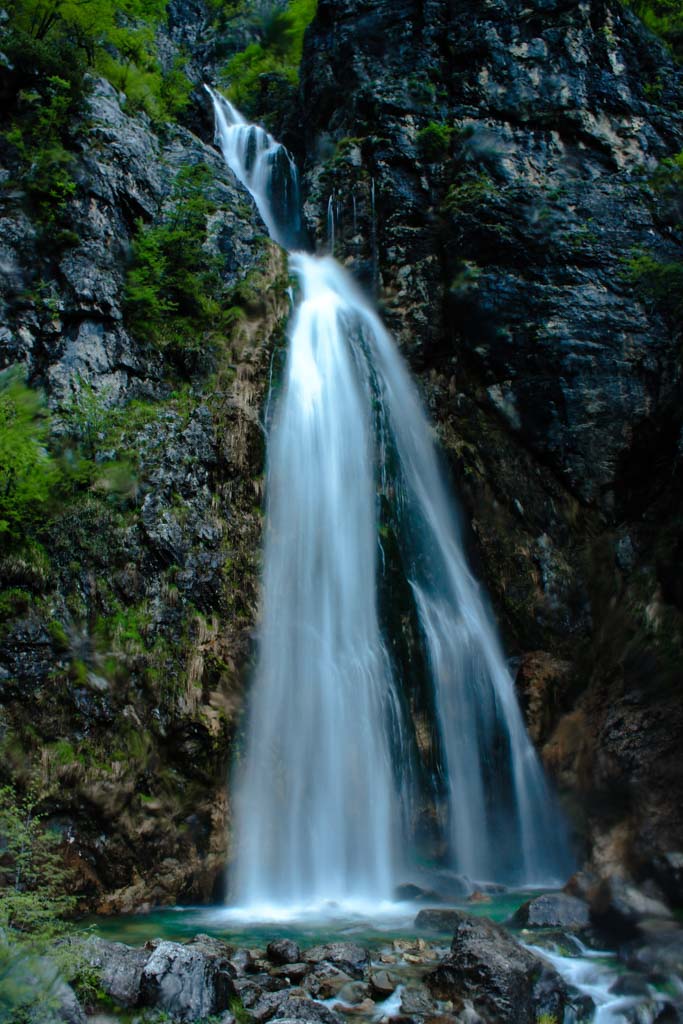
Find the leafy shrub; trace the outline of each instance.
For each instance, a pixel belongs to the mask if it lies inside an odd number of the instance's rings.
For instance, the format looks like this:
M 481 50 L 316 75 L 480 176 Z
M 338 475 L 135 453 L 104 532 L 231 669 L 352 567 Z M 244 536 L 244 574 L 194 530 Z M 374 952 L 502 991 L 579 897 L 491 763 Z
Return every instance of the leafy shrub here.
M 44 514 L 60 475 L 57 464 L 46 448 L 49 424 L 42 394 L 27 386 L 22 369 L 11 368 L 0 373 L 0 532 L 16 536 L 21 535 L 28 525 Z
M 264 76 L 272 76 L 290 87 L 297 84 L 305 31 L 315 15 L 317 7 L 317 0 L 291 0 L 285 10 L 272 13 L 265 18 L 261 27 L 261 41 L 252 43 L 231 58 L 221 76 L 228 88 L 229 98 L 239 107 L 250 110 Z
M 444 160 L 449 154 L 452 136 L 454 131 L 453 126 L 432 121 L 417 133 L 417 147 L 420 157 L 427 162 L 438 162 Z
M 450 186 L 447 192 L 443 205 L 448 212 L 457 215 L 476 209 L 488 200 L 496 196 L 498 187 L 486 172 L 480 172 L 478 175 L 461 180 Z
M 48 1009 L 57 1001 L 58 987 L 61 979 L 78 982 L 81 976 L 93 983 L 82 949 L 67 942 L 54 943 L 57 938 L 63 939 L 70 927 L 63 918 L 74 909 L 75 900 L 65 892 L 69 874 L 59 850 L 61 837 L 46 827 L 35 792 L 19 795 L 12 785 L 0 787 L 0 970 L 0 1019 L 18 1021 L 42 1019 L 38 1011 Z
M 625 275 L 635 286 L 642 296 L 651 298 L 662 308 L 663 312 L 673 318 L 679 327 L 683 321 L 683 261 L 662 261 L 647 250 L 641 249 L 634 251 L 625 264 Z
M 173 212 L 160 224 L 146 227 L 140 223 L 126 285 L 126 306 L 131 327 L 137 334 L 175 355 L 201 351 L 213 339 L 227 332 L 240 312 L 227 303 L 227 290 L 223 280 L 224 260 L 221 256 L 209 256 L 205 250 L 208 218 L 216 207 L 206 192 L 214 177 L 205 163 L 182 169 L 176 180 L 173 197 Z
M 108 0 L 14 0 L 10 4 L 12 30 L 9 35 L 8 54 L 17 69 L 17 88 L 22 89 L 27 76 L 33 84 L 56 73 L 66 79 L 82 94 L 84 90 L 83 74 L 90 67 L 109 79 L 115 87 L 126 93 L 133 108 L 145 110 L 153 119 L 162 120 L 176 116 L 187 104 L 192 86 L 182 70 L 182 60 L 168 73 L 162 72 L 157 55 L 153 29 L 166 18 L 166 0 L 123 0 L 122 4 Z
M 81 98 L 73 82 L 52 74 L 34 90 L 22 92 L 21 117 L 4 133 L 15 159 L 18 177 L 29 198 L 46 238 L 54 246 L 56 228 L 64 227 L 63 218 L 68 201 L 76 192 L 76 183 L 73 176 L 73 158 L 67 147 L 73 119 L 77 115 Z
M 683 59 L 683 7 L 680 0 L 626 0 L 633 10 L 648 28 L 663 39 L 678 60 Z

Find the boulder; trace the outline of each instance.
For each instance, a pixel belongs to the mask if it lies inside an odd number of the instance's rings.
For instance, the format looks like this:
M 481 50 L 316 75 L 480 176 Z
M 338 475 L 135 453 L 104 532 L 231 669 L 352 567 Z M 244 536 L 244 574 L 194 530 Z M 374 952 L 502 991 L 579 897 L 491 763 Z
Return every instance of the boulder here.
M 536 1024 L 537 1018 L 545 1013 L 553 1014 L 561 1021 L 566 1000 L 566 991 L 563 981 L 550 965 L 518 944 L 502 927 L 487 919 L 460 914 L 449 954 L 436 969 L 425 976 L 425 983 L 435 998 L 452 1001 L 458 1011 L 469 999 L 474 1010 L 490 1024 Z
M 440 896 L 433 890 L 424 888 L 412 883 L 405 883 L 396 887 L 394 894 L 395 900 L 399 901 L 422 902 L 440 902 Z
M 304 960 L 309 963 L 316 964 L 324 961 L 333 965 L 356 979 L 362 978 L 365 969 L 369 961 L 369 956 L 367 950 L 353 943 L 339 942 L 311 947 L 304 955 Z
M 99 982 L 103 991 L 119 1005 L 125 1008 L 133 1008 L 139 1005 L 142 974 L 150 955 L 149 950 L 131 947 L 119 942 L 112 942 L 96 937 L 87 940 L 86 952 L 90 965 L 99 970 Z
M 366 983 L 359 981 L 349 981 L 338 992 L 337 997 L 341 1003 L 356 1007 L 365 1006 L 370 1002 L 369 997 L 369 987 Z
M 235 951 L 230 958 L 230 962 L 238 976 L 243 976 L 243 975 L 255 972 L 258 968 L 251 953 L 248 949 L 240 948 Z
M 354 979 L 350 974 L 327 962 L 322 962 L 305 978 L 304 987 L 315 999 L 328 999 L 336 996 L 343 987 Z
M 565 893 L 549 893 L 537 897 L 522 904 L 511 919 L 511 924 L 516 927 L 533 928 L 559 928 L 574 931 L 578 931 L 588 928 L 590 924 L 590 913 L 588 904 L 583 900 Z
M 275 1020 L 279 1022 L 302 1021 L 311 1022 L 311 1024 L 344 1024 L 343 1018 L 331 1009 L 311 999 L 290 996 L 280 1004 Z
M 140 990 L 140 1005 L 152 1006 L 164 1010 L 176 1020 L 189 1021 L 212 1015 L 228 1009 L 230 998 L 235 995 L 231 966 L 226 956 L 210 956 L 198 949 L 168 941 L 162 941 L 156 946 L 143 969 Z
M 242 977 L 235 980 L 233 983 L 235 991 L 245 1008 L 249 1009 L 257 1003 L 263 994 L 264 990 L 253 978 Z
M 273 992 L 263 993 L 249 1009 L 249 1016 L 258 1024 L 263 1024 L 275 1016 L 278 1011 L 281 1004 L 290 994 L 286 991 Z
M 415 918 L 414 925 L 417 929 L 441 933 L 452 933 L 461 921 L 463 914 L 459 911 L 454 909 L 442 908 L 428 908 L 420 911 Z
M 409 1017 L 431 1015 L 437 1011 L 437 1006 L 428 989 L 423 986 L 413 986 L 405 987 L 401 995 L 401 1001 L 400 1005 L 401 1013 Z
M 301 958 L 301 951 L 298 945 L 294 941 L 285 938 L 271 941 L 267 947 L 267 955 L 269 960 L 276 965 L 293 964 L 299 962 Z
M 650 933 L 645 940 L 632 941 L 620 948 L 620 957 L 631 970 L 641 972 L 656 981 L 665 981 L 673 977 L 683 977 L 683 930 L 678 929 L 666 930 Z
M 379 969 L 377 970 L 371 970 L 369 979 L 372 992 L 376 999 L 384 1000 L 389 997 L 395 990 L 401 981 L 398 975 L 385 969 Z
M 270 972 L 272 977 L 281 978 L 293 984 L 300 984 L 309 972 L 312 966 L 301 961 L 297 963 L 288 963 L 272 968 Z
M 672 914 L 669 908 L 661 901 L 645 894 L 635 885 L 615 876 L 611 876 L 602 880 L 593 893 L 590 905 L 591 920 L 599 931 L 609 937 L 620 940 L 638 935 L 642 922 L 653 919 L 671 920 Z
M 654 858 L 651 863 L 650 867 L 653 877 L 672 906 L 683 907 L 683 852 L 666 852 Z

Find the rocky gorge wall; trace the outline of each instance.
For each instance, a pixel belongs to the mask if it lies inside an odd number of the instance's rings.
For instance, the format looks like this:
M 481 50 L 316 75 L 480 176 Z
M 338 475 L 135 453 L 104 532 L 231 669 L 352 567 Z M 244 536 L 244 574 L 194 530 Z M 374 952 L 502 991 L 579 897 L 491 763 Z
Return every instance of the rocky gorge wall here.
M 218 893 L 225 865 L 230 813 L 226 793 L 227 771 L 235 744 L 258 600 L 264 457 L 262 417 L 274 351 L 282 343 L 288 307 L 285 255 L 270 242 L 254 208 L 211 144 L 211 124 L 194 97 L 190 113 L 203 137 L 178 124 L 155 124 L 103 79 L 91 80 L 84 108 L 73 126 L 72 171 L 76 186 L 60 218 L 74 236 L 55 249 L 17 177 L 11 147 L 4 147 L 4 189 L 0 235 L 2 326 L 0 357 L 3 366 L 25 367 L 31 384 L 44 390 L 52 460 L 51 495 L 21 535 L 1 536 L 0 737 L 3 780 L 36 792 L 50 827 L 59 829 L 82 905 L 103 912 L 131 910 L 147 904 L 207 900 Z M 161 347 L 131 316 L 128 289 L 134 246 L 149 227 L 180 232 L 148 236 L 166 245 L 152 256 L 189 244 L 187 222 L 206 235 L 195 240 L 196 257 L 220 268 L 221 300 L 233 317 L 209 333 L 198 317 L 184 342 Z M 188 8 L 178 30 L 181 35 L 193 13 Z
M 517 669 L 517 685 L 532 735 L 560 788 L 584 854 L 597 872 L 648 872 L 656 854 L 679 847 L 683 839 L 680 681 L 681 595 L 677 572 L 681 551 L 681 405 L 680 318 L 640 289 L 628 271 L 634 254 L 645 250 L 663 260 L 680 259 L 680 214 L 652 186 L 652 174 L 681 147 L 680 71 L 626 7 L 616 2 L 378 2 L 321 0 L 304 52 L 302 97 L 309 221 L 319 240 L 325 235 L 326 198 L 333 196 L 338 252 L 377 294 L 384 316 L 417 374 L 464 510 L 473 561 L 488 589 Z
M 460 499 L 473 564 L 489 592 L 512 657 L 529 726 L 575 823 L 581 852 L 598 872 L 653 872 L 657 854 L 683 848 L 680 674 L 683 529 L 680 510 L 681 446 L 680 325 L 666 302 L 643 291 L 628 270 L 635 251 L 665 262 L 681 258 L 674 203 L 651 186 L 657 166 L 681 148 L 680 74 L 661 47 L 620 3 L 322 0 L 307 32 L 298 87 L 281 92 L 265 74 L 252 107 L 292 149 L 304 171 L 305 210 L 312 236 L 322 243 L 329 197 L 334 196 L 337 251 L 373 294 L 419 381 Z M 0 736 L 3 779 L 37 787 L 51 824 L 59 829 L 85 905 L 105 912 L 212 897 L 221 881 L 231 817 L 224 785 L 236 744 L 256 620 L 264 459 L 262 411 L 288 308 L 284 255 L 269 242 L 252 204 L 211 145 L 212 128 L 200 81 L 214 80 L 225 55 L 251 38 L 239 18 L 221 22 L 211 7 L 177 0 L 156 42 L 167 64 L 183 51 L 194 90 L 180 123 L 156 123 L 103 80 L 95 79 L 73 129 L 75 190 L 64 206 L 69 245 L 51 248 L 28 200 L 11 149 L 2 148 L 2 367 L 20 364 L 46 393 L 51 443 L 67 481 L 25 535 L 4 544 L 0 564 Z M 233 312 L 213 331 L 198 323 L 194 343 L 159 345 L 150 326 L 130 315 L 130 270 L 144 229 L 179 225 L 201 192 L 202 251 L 221 278 L 220 308 Z M 3 66 L 0 89 L 11 97 L 14 71 Z M 88 475 L 76 479 L 66 463 L 87 459 Z M 182 179 L 186 167 L 199 168 L 197 182 Z

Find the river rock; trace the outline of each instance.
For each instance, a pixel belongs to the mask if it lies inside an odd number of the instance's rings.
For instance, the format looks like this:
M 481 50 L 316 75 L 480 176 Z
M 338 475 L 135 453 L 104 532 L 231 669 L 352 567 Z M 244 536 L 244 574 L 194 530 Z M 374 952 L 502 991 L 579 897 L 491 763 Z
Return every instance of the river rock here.
M 559 928 L 578 932 L 590 926 L 589 906 L 585 901 L 565 893 L 550 893 L 537 897 L 522 904 L 512 917 L 511 924 L 516 927 L 531 928 Z
M 642 972 L 652 979 L 658 981 L 664 981 L 674 977 L 683 978 L 683 930 L 678 928 L 674 930 L 667 929 L 657 933 L 652 931 L 645 940 L 639 939 L 628 943 L 620 948 L 620 956 L 631 970 Z
M 263 993 L 260 997 L 249 1009 L 249 1016 L 258 1024 L 263 1024 L 276 1015 L 282 1002 L 289 997 L 288 989 L 283 991 Z
M 180 1021 L 191 1021 L 223 1011 L 228 1008 L 230 998 L 235 995 L 231 967 L 226 957 L 208 956 L 199 950 L 170 941 L 162 941 L 156 946 L 143 969 L 140 990 L 140 1004 L 160 1008 Z
M 96 937 L 87 940 L 86 951 L 89 963 L 99 971 L 99 983 L 103 991 L 119 1005 L 125 1008 L 133 1008 L 139 1004 L 142 974 L 150 955 L 149 950 L 130 947 L 120 942 L 112 942 Z
M 401 994 L 401 1002 L 400 1007 L 402 1013 L 409 1017 L 431 1015 L 436 1011 L 437 1006 L 434 1000 L 425 986 L 406 986 Z
M 301 951 L 298 945 L 292 940 L 284 938 L 272 941 L 267 946 L 267 955 L 269 960 L 276 965 L 293 964 L 299 962 L 301 958 Z
M 396 887 L 394 894 L 395 900 L 399 901 L 422 902 L 440 902 L 440 896 L 435 891 L 421 887 L 412 883 L 405 883 Z
M 244 948 L 240 948 L 235 951 L 230 958 L 230 962 L 235 970 L 237 976 L 241 976 L 254 972 L 258 970 L 256 963 L 250 951 Z
M 592 895 L 590 910 L 591 918 L 597 929 L 608 936 L 612 936 L 620 940 L 637 935 L 643 922 L 649 919 L 671 920 L 672 916 L 671 910 L 661 901 L 646 894 L 635 885 L 615 876 L 611 876 L 602 880 Z
M 395 973 L 384 969 L 371 970 L 369 979 L 372 992 L 376 998 L 382 1000 L 388 998 L 395 990 L 401 981 L 400 977 Z
M 304 981 L 304 987 L 315 999 L 328 999 L 336 996 L 343 987 L 353 980 L 352 975 L 327 962 L 322 962 L 312 971 L 308 975 Z
M 353 978 L 361 978 L 368 963 L 369 957 L 367 950 L 353 943 L 339 942 L 312 947 L 304 953 L 304 960 L 309 963 L 316 964 L 326 961 L 348 974 Z
M 327 1007 L 311 999 L 290 996 L 280 1004 L 275 1020 L 280 1021 L 305 1021 L 314 1024 L 344 1024 L 343 1019 L 340 1015 Z
M 357 1008 L 369 1002 L 369 987 L 366 983 L 358 981 L 350 981 L 343 986 L 336 995 L 341 1003 L 348 1004 Z
M 417 929 L 442 933 L 450 933 L 456 928 L 461 921 L 463 916 L 461 911 L 453 909 L 429 908 L 420 911 L 415 918 L 414 925 Z
M 667 852 L 653 858 L 650 867 L 654 879 L 658 883 L 667 899 L 674 906 L 679 907 L 683 906 L 683 852 Z
M 242 977 L 235 980 L 233 984 L 235 990 L 245 1008 L 249 1009 L 255 1005 L 263 994 L 263 988 L 254 979 L 254 977 Z
M 456 1008 L 463 1006 L 466 999 L 470 1000 L 475 1011 L 491 1024 L 535 1024 L 541 1014 L 550 1013 L 561 1019 L 566 999 L 566 990 L 561 978 L 548 964 L 521 946 L 500 926 L 487 919 L 460 914 L 449 954 L 436 969 L 425 976 L 425 983 L 436 998 L 452 1001 Z
M 270 973 L 274 977 L 281 978 L 285 980 L 289 980 L 292 984 L 299 984 L 311 970 L 311 965 L 302 962 L 285 964 L 272 968 Z

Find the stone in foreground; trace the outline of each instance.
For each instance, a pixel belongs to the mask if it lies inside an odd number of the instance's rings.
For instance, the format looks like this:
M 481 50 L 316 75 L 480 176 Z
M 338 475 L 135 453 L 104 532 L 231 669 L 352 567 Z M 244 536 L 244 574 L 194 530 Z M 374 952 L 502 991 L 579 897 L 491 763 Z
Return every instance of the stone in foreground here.
M 545 1013 L 561 1021 L 567 994 L 564 983 L 552 967 L 514 941 L 502 927 L 485 918 L 477 918 L 461 913 L 458 917 L 449 954 L 435 970 L 426 975 L 424 981 L 436 998 L 451 1001 L 458 1012 L 469 1002 L 477 1014 L 490 1024 L 534 1024 Z
M 543 928 L 557 928 L 578 931 L 588 928 L 590 924 L 589 906 L 585 901 L 565 893 L 549 893 L 528 901 L 521 905 L 511 919 L 511 924 L 516 927 Z

